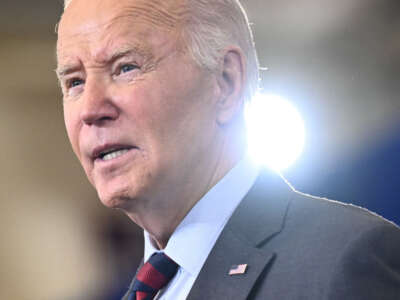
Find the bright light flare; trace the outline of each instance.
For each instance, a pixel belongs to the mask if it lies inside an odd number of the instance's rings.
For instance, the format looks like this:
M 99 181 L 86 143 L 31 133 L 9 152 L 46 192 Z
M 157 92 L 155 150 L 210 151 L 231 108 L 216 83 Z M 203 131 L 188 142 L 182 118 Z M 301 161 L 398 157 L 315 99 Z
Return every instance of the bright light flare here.
M 300 115 L 290 102 L 280 96 L 267 94 L 268 95 L 258 94 L 246 107 L 245 114 L 247 129 L 249 153 L 252 158 L 259 164 L 266 165 L 274 170 L 281 171 L 287 168 L 296 161 L 302 152 L 305 140 L 305 132 L 304 123 Z

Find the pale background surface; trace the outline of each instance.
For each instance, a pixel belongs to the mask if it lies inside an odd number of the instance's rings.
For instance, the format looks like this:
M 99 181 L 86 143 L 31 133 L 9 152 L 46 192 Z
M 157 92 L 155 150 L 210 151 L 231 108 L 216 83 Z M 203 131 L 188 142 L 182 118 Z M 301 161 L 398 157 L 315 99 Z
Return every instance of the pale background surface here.
M 0 198 L 2 203 L 0 212 L 2 245 L 0 251 L 0 299 L 109 299 L 126 285 L 141 255 L 142 239 L 140 232 L 126 217 L 102 207 L 71 151 L 63 126 L 61 97 L 55 76 L 55 24 L 62 10 L 62 1 L 47 0 L 27 1 L 2 0 L 0 4 L 0 131 L 2 154 L 0 160 Z M 400 66 L 400 3 L 395 0 L 354 0 L 340 1 L 318 0 L 245 0 L 244 4 L 248 10 L 254 29 L 261 65 L 270 70 L 262 72 L 262 86 L 265 91 L 278 93 L 292 100 L 304 116 L 308 133 L 304 157 L 286 174 L 299 189 L 358 203 L 374 209 L 385 207 L 379 212 L 398 222 L 400 209 L 395 198 L 377 196 L 364 203 L 355 191 L 342 187 L 357 186 L 357 191 L 367 190 L 381 178 L 393 195 L 397 190 L 399 157 L 400 102 L 398 98 Z M 354 172 L 383 174 L 378 178 L 330 184 L 332 178 L 352 178 Z M 368 166 L 385 166 L 376 171 Z

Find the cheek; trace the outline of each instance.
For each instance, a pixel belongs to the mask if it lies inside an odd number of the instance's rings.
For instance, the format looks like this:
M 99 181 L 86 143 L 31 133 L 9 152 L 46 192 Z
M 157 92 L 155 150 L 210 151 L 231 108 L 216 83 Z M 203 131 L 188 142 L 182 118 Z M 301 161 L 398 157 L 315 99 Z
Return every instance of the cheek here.
M 157 85 L 140 85 L 129 91 L 126 91 L 124 95 L 128 95 L 130 96 L 121 98 L 118 102 L 119 106 L 123 115 L 122 120 L 128 120 L 128 126 L 131 126 L 136 129 L 137 134 L 139 134 L 141 138 L 150 138 L 160 130 L 161 124 L 164 124 L 163 120 L 164 116 L 167 112 L 166 111 L 171 104 L 167 105 L 168 99 L 159 93 Z
M 64 121 L 68 137 L 73 149 L 73 150 L 78 157 L 79 159 L 79 154 L 78 149 L 79 141 L 78 136 L 79 138 L 78 123 L 78 119 L 73 116 L 77 115 L 73 113 L 69 107 L 64 106 Z

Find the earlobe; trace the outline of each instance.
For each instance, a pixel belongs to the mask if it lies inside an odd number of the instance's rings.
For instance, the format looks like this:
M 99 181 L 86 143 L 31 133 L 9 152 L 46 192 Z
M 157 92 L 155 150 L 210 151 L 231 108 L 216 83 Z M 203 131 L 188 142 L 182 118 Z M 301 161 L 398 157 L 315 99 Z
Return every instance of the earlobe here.
M 217 120 L 219 125 L 225 125 L 231 122 L 240 112 L 243 105 L 244 95 L 243 91 L 245 82 L 245 59 L 242 50 L 236 47 L 231 47 L 226 50 L 221 63 L 221 67 L 218 76 L 218 82 L 221 93 L 218 102 L 218 109 Z

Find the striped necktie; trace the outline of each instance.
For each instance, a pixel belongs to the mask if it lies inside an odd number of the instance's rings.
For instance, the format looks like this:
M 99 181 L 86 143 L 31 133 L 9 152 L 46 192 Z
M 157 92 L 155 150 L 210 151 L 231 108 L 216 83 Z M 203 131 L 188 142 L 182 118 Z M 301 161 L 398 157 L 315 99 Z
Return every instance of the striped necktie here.
M 159 290 L 165 287 L 174 276 L 177 271 L 179 266 L 170 258 L 165 254 L 163 252 L 159 252 L 152 255 L 148 261 L 142 266 L 138 272 L 132 288 L 132 292 L 128 300 L 153 300 Z

